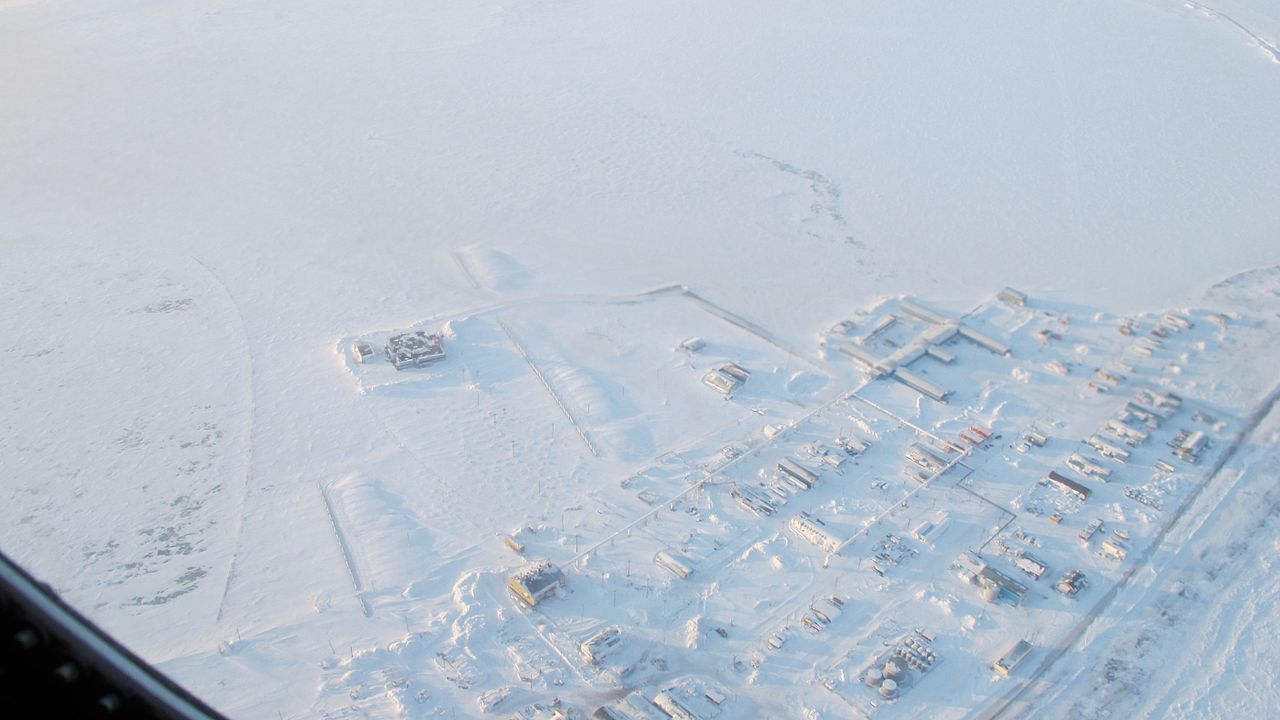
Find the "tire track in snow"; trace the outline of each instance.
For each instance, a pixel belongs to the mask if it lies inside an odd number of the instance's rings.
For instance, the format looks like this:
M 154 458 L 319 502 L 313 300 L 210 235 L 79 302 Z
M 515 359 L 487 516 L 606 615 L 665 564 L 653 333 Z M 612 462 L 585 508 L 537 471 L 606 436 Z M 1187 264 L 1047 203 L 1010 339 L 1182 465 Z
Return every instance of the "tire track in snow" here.
M 1190 0 L 1184 0 L 1183 5 L 1190 9 L 1197 10 L 1210 19 L 1225 21 L 1243 33 L 1255 43 L 1262 51 L 1268 55 L 1272 62 L 1280 64 L 1280 48 L 1275 44 L 1264 39 L 1249 28 L 1232 17 L 1206 5 Z
M 218 274 L 198 257 L 191 257 L 208 274 L 221 289 L 234 310 L 240 326 L 248 381 L 248 412 L 245 433 L 245 476 L 238 509 L 232 557 L 228 569 L 215 620 L 220 623 L 223 617 L 227 598 L 237 570 L 253 477 L 254 445 L 254 432 L 256 425 L 256 398 L 254 365 L 247 327 L 243 314 L 238 303 L 228 287 Z
M 473 289 L 483 291 L 484 289 L 478 281 L 474 274 L 472 273 L 456 250 L 450 248 L 449 253 L 455 264 Z

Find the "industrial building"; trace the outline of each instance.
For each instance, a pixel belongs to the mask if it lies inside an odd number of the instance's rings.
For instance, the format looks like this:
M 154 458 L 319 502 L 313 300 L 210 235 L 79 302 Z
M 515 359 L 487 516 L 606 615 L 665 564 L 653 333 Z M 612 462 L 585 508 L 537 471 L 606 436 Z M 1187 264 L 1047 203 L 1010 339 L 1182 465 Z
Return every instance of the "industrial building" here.
M 1084 442 L 1093 448 L 1101 455 L 1123 462 L 1127 461 L 1131 455 L 1129 451 L 1120 448 L 1108 442 L 1104 439 L 1094 434 Z
M 992 668 L 998 673 L 1006 677 L 1013 673 L 1030 652 L 1032 648 L 1031 644 L 1025 640 L 1019 640 L 998 659 L 993 663 Z
M 1175 451 L 1178 457 L 1190 463 L 1195 464 L 1203 451 L 1208 445 L 1209 440 L 1207 435 L 1202 431 L 1197 430 L 1186 436 Z
M 580 651 L 586 661 L 593 664 L 597 663 L 620 644 L 622 637 L 618 627 L 610 627 L 596 633 L 581 644 Z
M 946 402 L 947 397 L 953 393 L 949 390 L 945 389 L 902 367 L 897 367 L 893 372 L 895 378 L 905 385 L 938 402 Z
M 737 380 L 717 369 L 712 369 L 705 374 L 702 379 L 703 383 L 716 390 L 727 397 L 733 393 L 740 384 Z
M 1016 605 L 1022 603 L 1029 591 L 1027 587 L 986 564 L 979 556 L 971 552 L 966 552 L 957 557 L 951 566 L 961 580 L 969 584 L 978 586 L 982 590 L 982 595 L 989 603 L 1004 600 Z
M 1007 304 L 1019 307 L 1026 307 L 1029 298 L 1023 293 L 1010 287 L 1006 287 L 997 294 L 997 299 Z
M 932 325 L 941 325 L 948 322 L 948 318 L 944 317 L 913 302 L 906 299 L 902 299 L 899 304 L 900 308 L 905 312 Z
M 959 330 L 959 334 L 978 345 L 998 355 L 1005 356 L 1010 356 L 1012 352 L 1010 348 L 1002 343 L 971 328 L 966 326 L 961 326 Z
M 702 381 L 707 385 L 717 390 L 727 397 L 731 396 L 733 392 L 750 378 L 751 373 L 735 363 L 726 363 L 718 368 L 712 369 L 704 375 Z
M 947 467 L 948 462 L 930 449 L 918 443 L 913 443 L 908 449 L 905 455 L 906 459 L 922 468 L 932 475 L 940 472 Z
M 880 369 L 885 360 L 868 351 L 856 345 L 840 346 L 839 351 L 852 358 L 857 365 L 865 372 L 873 377 L 881 377 L 887 373 Z
M 989 566 L 984 566 L 976 576 L 976 584 L 982 589 L 984 598 L 989 602 L 995 602 L 1002 600 L 1018 605 L 1025 599 L 1029 591 L 1027 587 L 1012 578 Z
M 1112 471 L 1108 468 L 1089 458 L 1081 455 L 1077 453 L 1073 453 L 1067 460 L 1068 467 L 1086 476 L 1095 476 L 1106 482 Z
M 919 523 L 912 529 L 911 534 L 915 539 L 927 546 L 932 547 L 934 541 L 944 533 L 948 526 L 949 522 L 949 515 L 946 513 L 941 513 L 933 519 L 924 520 Z
M 1095 519 L 1085 526 L 1078 535 L 1081 542 L 1088 543 L 1092 538 L 1103 526 L 1103 521 L 1100 519 Z
M 1048 566 L 1045 562 L 1034 556 L 1024 552 L 1022 555 L 1014 559 L 1013 564 L 1015 567 L 1037 580 L 1041 578 L 1048 570 Z
M 612 705 L 599 707 L 592 715 L 593 720 L 668 720 L 670 716 L 656 706 L 639 691 L 634 691 Z
M 1065 492 L 1078 496 L 1080 500 L 1086 501 L 1092 492 L 1089 488 L 1054 471 L 1050 471 L 1047 477 L 1049 482 Z
M 775 477 L 786 481 L 803 490 L 811 489 L 819 481 L 819 476 L 810 470 L 801 466 L 789 458 L 784 458 L 777 464 Z
M 845 436 L 841 436 L 836 438 L 834 442 L 837 448 L 844 450 L 848 454 L 854 456 L 864 453 L 869 449 L 870 445 L 868 442 L 856 437 Z
M 1109 419 L 1105 426 L 1106 430 L 1120 439 L 1131 447 L 1135 447 L 1143 443 L 1149 438 L 1149 434 L 1140 430 L 1129 426 L 1117 419 Z
M 834 554 L 841 548 L 842 541 L 830 533 L 821 522 L 802 513 L 792 517 L 788 524 L 791 530 L 799 536 L 822 549 L 829 554 Z
M 1062 594 L 1072 598 L 1087 585 L 1085 574 L 1077 570 L 1071 570 L 1064 574 L 1055 586 L 1055 589 Z
M 1122 561 L 1127 557 L 1128 548 L 1122 540 L 1113 534 L 1112 536 L 1103 541 L 1100 547 L 1100 551 L 1104 556 L 1115 560 Z
M 655 564 L 670 572 L 677 577 L 681 579 L 685 579 L 689 577 L 693 571 L 692 567 L 688 564 L 687 560 L 673 552 L 664 550 L 657 553 L 654 558 Z
M 399 371 L 407 367 L 417 367 L 435 362 L 445 357 L 441 334 L 427 334 L 424 330 L 390 336 L 385 347 L 386 356 Z
M 702 338 L 698 337 L 690 337 L 680 343 L 679 348 L 688 353 L 696 353 L 705 348 L 706 344 Z
M 532 608 L 548 597 L 555 594 L 557 588 L 566 586 L 567 582 L 565 575 L 559 568 L 544 559 L 526 565 L 511 575 L 508 580 L 508 588 L 515 596 Z

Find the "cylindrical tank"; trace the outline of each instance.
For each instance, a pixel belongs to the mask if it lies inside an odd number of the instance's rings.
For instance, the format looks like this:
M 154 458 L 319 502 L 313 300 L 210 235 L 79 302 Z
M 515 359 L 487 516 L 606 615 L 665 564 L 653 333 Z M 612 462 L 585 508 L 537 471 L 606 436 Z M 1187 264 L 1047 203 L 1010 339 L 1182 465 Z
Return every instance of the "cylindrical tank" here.
M 883 679 L 883 672 L 878 668 L 873 667 L 867 671 L 865 681 L 868 686 L 875 687 L 879 687 Z
M 886 679 L 890 679 L 895 681 L 900 681 L 903 677 L 905 673 L 904 669 L 899 661 L 891 660 L 885 663 L 883 674 Z
M 897 692 L 897 683 L 891 679 L 885 679 L 880 686 L 879 691 L 882 696 L 886 698 L 891 698 L 896 696 Z
M 999 598 L 999 589 L 994 586 L 987 586 L 982 589 L 981 594 L 984 600 L 990 603 L 996 603 Z

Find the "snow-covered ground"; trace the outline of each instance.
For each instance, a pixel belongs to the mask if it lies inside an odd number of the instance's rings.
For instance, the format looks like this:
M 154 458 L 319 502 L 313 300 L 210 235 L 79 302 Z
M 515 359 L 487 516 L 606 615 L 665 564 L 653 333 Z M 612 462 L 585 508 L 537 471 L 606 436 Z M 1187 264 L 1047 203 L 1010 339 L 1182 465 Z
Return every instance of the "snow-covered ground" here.
M 1035 483 L 1141 387 L 1173 390 L 1187 399 L 1177 427 L 1205 427 L 1223 454 L 1275 383 L 1280 257 L 1279 12 L 1262 0 L 989 3 L 469 2 L 230 0 L 187 2 L 0 0 L 0 547 L 149 659 L 234 717 L 481 715 L 560 697 L 583 710 L 680 680 L 731 691 L 728 716 L 846 717 L 852 706 L 819 682 L 922 625 L 944 662 L 881 715 L 1031 714 L 1256 717 L 1276 712 L 1271 561 L 1279 541 L 1267 494 L 1276 459 L 1274 413 L 1207 480 L 1195 469 L 1156 479 L 1147 472 L 1166 438 L 1152 438 L 1079 515 Z M 888 379 L 863 385 L 832 325 L 850 319 L 860 335 L 906 293 L 1013 346 L 1011 360 L 959 341 L 951 366 L 927 358 L 912 366 L 955 393 L 941 406 Z M 986 606 L 946 568 L 960 551 L 986 543 L 1011 513 L 1004 539 L 1051 562 L 1087 564 L 1092 586 L 1072 605 L 1040 582 L 1024 608 Z M 769 518 L 755 517 L 730 496 L 786 456 L 812 463 L 800 445 L 854 433 L 874 447 Z M 413 372 L 354 362 L 350 346 L 416 328 L 445 332 L 446 361 Z M 957 439 L 972 424 L 1004 433 L 922 490 L 900 474 L 910 442 Z M 565 596 L 525 613 L 502 587 L 519 563 L 502 537 L 567 567 Z M 951 513 L 947 534 L 875 575 L 866 560 L 940 508 Z M 1105 566 L 1073 538 L 1094 510 L 1133 538 L 1128 565 Z M 1128 317 L 1149 333 L 1170 308 L 1196 321 L 1148 359 L 1114 328 Z M 623 627 L 626 676 L 574 656 L 576 642 L 609 624 Z M 990 657 L 1033 624 L 1038 648 L 1013 679 L 991 682 Z M 851 543 L 830 559 L 786 526 L 801 509 Z M 798 620 L 818 593 L 847 596 L 848 611 L 815 637 Z M 753 373 L 728 402 L 701 381 L 726 361 Z M 674 548 L 697 562 L 690 582 L 680 583 L 652 563 L 655 551 Z M 1100 396 L 1082 390 L 1095 368 L 1130 368 L 1120 389 Z M 990 299 L 1005 284 L 1029 292 L 1033 309 L 1017 312 Z M 1044 450 L 1016 453 L 1017 437 L 1032 426 L 1053 437 Z M 899 345 L 924 327 L 905 318 L 886 338 Z M 1164 504 L 1158 511 L 1124 497 L 1124 485 Z M 708 341 L 696 355 L 673 349 L 691 335 Z M 1194 501 L 1157 545 L 1164 524 L 1188 498 Z M 1032 511 L 1065 512 L 1061 528 Z M 1078 649 L 1046 664 L 1051 646 Z M 1198 656 L 1165 663 L 1182 646 Z

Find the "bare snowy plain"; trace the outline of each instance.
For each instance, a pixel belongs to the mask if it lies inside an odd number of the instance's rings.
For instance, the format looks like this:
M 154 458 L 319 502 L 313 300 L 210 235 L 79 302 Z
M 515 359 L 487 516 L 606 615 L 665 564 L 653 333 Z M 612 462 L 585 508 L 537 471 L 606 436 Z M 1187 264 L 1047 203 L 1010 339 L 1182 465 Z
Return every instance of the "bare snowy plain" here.
M 572 716 L 672 685 L 724 691 L 706 717 L 1265 717 L 1280 712 L 1275 671 L 1278 427 L 1267 403 L 1279 378 L 1280 216 L 1280 12 L 1263 0 L 984 3 L 543 2 L 0 0 L 0 547 L 151 661 L 232 717 L 530 717 L 557 698 Z M 1168 437 L 1153 438 L 1080 508 L 1037 485 L 1139 389 L 1178 392 L 1186 406 L 1166 430 L 1201 427 L 1213 437 L 1209 457 L 1160 479 L 1149 471 Z M 903 318 L 904 294 L 1010 345 L 1011 359 L 963 343 L 911 366 L 955 392 L 944 406 L 886 379 L 871 381 L 840 351 L 890 313 Z M 874 441 L 871 450 L 765 519 L 731 499 L 782 458 L 849 433 Z M 948 568 L 959 553 L 983 546 L 992 563 L 1016 574 L 1000 546 L 1026 546 L 1053 566 L 1021 606 L 987 605 Z M 861 692 L 860 667 L 885 643 L 921 628 L 943 660 L 892 703 Z M 351 344 L 415 328 L 445 332 L 446 361 L 417 371 L 354 362 Z M 957 464 L 924 486 L 901 476 L 902 452 L 911 442 L 954 441 L 974 425 L 1003 437 L 951 453 Z M 534 556 L 561 564 L 569 579 L 560 596 L 527 611 L 504 590 L 506 575 Z M 1105 562 L 1074 536 L 1094 516 L 1131 538 L 1128 558 Z M 1195 323 L 1140 357 L 1116 329 L 1131 321 L 1148 338 L 1170 309 Z M 851 542 L 835 555 L 811 546 L 785 526 L 802 509 Z M 624 634 L 614 664 L 584 662 L 576 645 L 608 625 Z M 700 381 L 705 371 L 729 360 L 753 372 L 728 402 Z M 844 597 L 844 613 L 815 635 L 799 619 L 816 595 Z M 1018 672 L 998 681 L 988 665 L 1020 636 L 1036 647 Z M 1070 601 L 1048 587 L 1068 567 L 1083 567 L 1092 584 Z M 950 529 L 930 545 L 907 536 L 927 513 L 948 512 Z M 683 581 L 654 566 L 654 553 L 678 548 L 695 570 Z M 1030 307 L 1015 311 L 991 298 L 1005 284 L 1029 293 Z M 1022 454 L 1012 447 L 1031 426 L 1052 436 L 1045 448 Z M 1101 396 L 1084 389 L 1097 368 L 1127 377 Z M 696 355 L 673 349 L 691 335 L 708 341 Z

